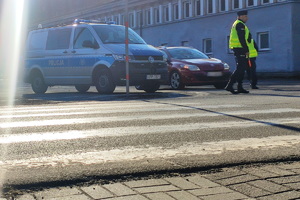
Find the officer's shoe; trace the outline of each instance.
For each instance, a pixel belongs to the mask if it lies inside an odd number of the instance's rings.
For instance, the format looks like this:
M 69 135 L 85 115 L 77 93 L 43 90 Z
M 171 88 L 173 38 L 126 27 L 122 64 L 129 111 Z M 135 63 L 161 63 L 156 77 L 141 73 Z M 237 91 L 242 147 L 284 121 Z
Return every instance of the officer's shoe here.
M 248 93 L 250 92 L 242 88 L 239 88 L 237 91 L 237 93 Z
M 251 88 L 254 89 L 260 89 L 255 85 L 251 85 Z
M 232 86 L 226 86 L 225 89 L 226 90 L 232 93 L 233 94 L 238 94 L 238 92 L 234 90 Z

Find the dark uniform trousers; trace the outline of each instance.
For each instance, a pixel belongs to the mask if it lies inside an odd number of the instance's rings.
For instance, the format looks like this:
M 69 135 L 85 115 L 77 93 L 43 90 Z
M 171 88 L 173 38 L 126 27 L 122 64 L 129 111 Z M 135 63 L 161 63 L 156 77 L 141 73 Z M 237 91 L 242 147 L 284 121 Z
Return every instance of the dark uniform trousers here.
M 235 51 L 237 50 L 233 49 L 235 57 L 236 63 L 236 68 L 232 75 L 231 76 L 230 80 L 228 84 L 229 87 L 232 87 L 234 83 L 238 82 L 238 88 L 240 89 L 244 87 L 242 85 L 243 81 L 245 72 L 248 68 L 248 59 L 245 54 L 241 53 L 241 51 L 239 50 Z
M 257 85 L 257 81 L 256 68 L 256 58 L 250 58 L 251 63 L 251 67 L 248 67 L 246 71 L 247 73 L 247 78 L 250 82 L 252 87 Z

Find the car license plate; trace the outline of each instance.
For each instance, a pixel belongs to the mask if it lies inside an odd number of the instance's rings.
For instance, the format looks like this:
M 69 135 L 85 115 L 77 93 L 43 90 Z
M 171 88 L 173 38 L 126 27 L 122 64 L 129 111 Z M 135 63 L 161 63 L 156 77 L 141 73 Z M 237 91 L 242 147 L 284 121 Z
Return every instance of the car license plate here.
M 209 77 L 219 77 L 223 75 L 222 72 L 208 72 L 207 75 Z
M 161 79 L 161 75 L 159 74 L 154 74 L 150 75 L 147 75 L 146 79 L 149 80 L 154 80 Z

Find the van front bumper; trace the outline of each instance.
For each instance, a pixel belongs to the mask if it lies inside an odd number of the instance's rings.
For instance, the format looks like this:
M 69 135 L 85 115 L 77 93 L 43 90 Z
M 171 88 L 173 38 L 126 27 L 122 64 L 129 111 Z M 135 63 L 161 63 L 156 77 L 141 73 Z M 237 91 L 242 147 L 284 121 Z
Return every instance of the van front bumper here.
M 164 62 L 145 63 L 141 62 L 129 62 L 129 81 L 130 85 L 138 85 L 150 83 L 154 83 L 153 82 L 161 84 L 166 84 L 168 81 L 168 68 L 166 63 Z M 116 84 L 117 85 L 126 85 L 126 62 L 116 61 L 110 68 L 113 77 Z

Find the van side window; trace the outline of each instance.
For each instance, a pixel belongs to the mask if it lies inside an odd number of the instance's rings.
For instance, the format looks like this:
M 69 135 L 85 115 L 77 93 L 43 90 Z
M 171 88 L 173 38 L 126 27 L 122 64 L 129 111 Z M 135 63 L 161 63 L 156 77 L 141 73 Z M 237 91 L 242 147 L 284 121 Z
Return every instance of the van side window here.
M 86 43 L 88 40 L 90 44 L 97 45 L 97 43 L 94 37 L 90 31 L 89 29 L 85 28 L 76 28 L 75 32 L 74 43 L 74 49 L 79 49 L 88 48 L 83 44 Z
M 47 42 L 46 49 L 48 50 L 65 49 L 69 49 L 69 45 L 71 34 L 72 29 L 70 28 L 63 28 L 65 29 L 61 29 L 49 30 Z
M 45 31 L 40 32 L 42 31 L 38 32 L 33 32 L 31 36 L 29 41 L 28 42 L 28 50 L 44 50 L 46 45 L 47 36 L 47 32 Z

